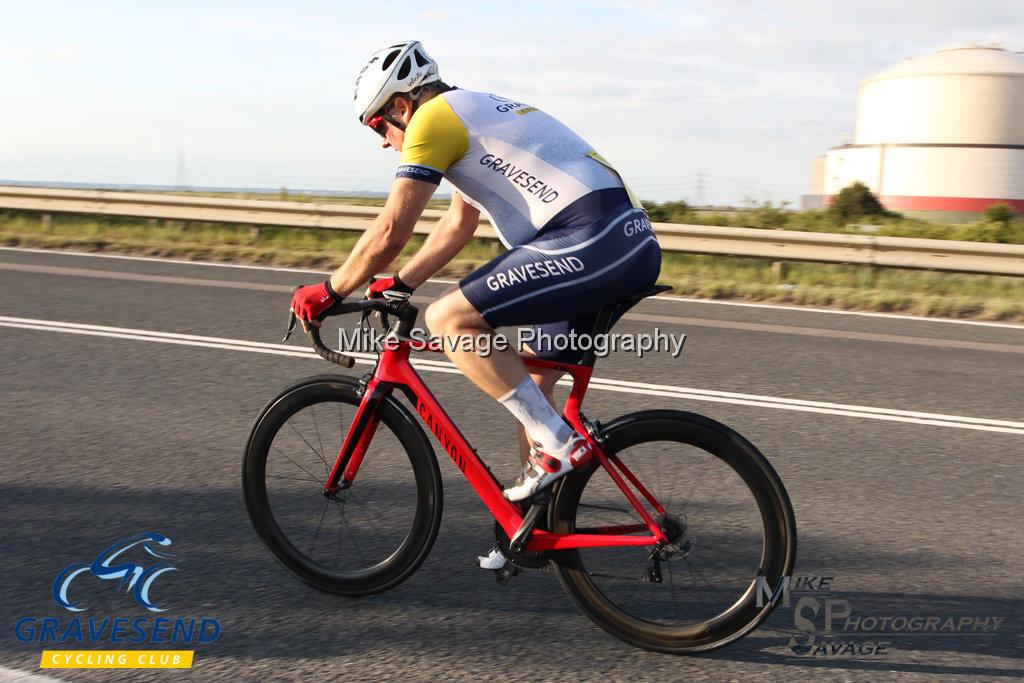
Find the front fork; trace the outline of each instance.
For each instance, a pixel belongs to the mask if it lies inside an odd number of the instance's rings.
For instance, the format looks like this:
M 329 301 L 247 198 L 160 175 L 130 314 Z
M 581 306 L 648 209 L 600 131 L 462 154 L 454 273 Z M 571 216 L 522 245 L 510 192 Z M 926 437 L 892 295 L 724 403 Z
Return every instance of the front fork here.
M 385 400 L 392 390 L 392 385 L 367 374 L 360 381 L 357 392 L 362 398 L 350 428 L 323 490 L 323 496 L 333 498 L 338 491 L 347 489 L 351 486 L 380 420 L 380 411 Z

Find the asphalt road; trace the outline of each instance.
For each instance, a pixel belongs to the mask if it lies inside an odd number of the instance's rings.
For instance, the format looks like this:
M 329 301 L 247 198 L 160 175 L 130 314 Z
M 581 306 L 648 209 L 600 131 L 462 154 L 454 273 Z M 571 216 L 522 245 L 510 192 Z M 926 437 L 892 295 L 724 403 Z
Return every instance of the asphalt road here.
M 703 413 L 737 429 L 767 454 L 787 485 L 797 516 L 800 543 L 796 576 L 831 576 L 831 599 L 845 600 L 855 617 L 953 617 L 958 628 L 915 632 L 889 629 L 883 654 L 805 654 L 791 649 L 797 595 L 748 638 L 702 657 L 673 657 L 632 648 L 603 633 L 576 610 L 550 572 L 526 573 L 502 588 L 472 561 L 492 544 L 490 516 L 437 445 L 445 486 L 445 515 L 438 541 L 422 568 L 398 589 L 356 601 L 320 594 L 282 571 L 251 530 L 240 492 L 240 456 L 254 416 L 277 391 L 300 377 L 334 371 L 316 356 L 271 354 L 269 348 L 150 335 L 131 339 L 130 330 L 278 343 L 290 286 L 319 279 L 308 273 L 0 249 L 0 489 L 2 497 L 0 592 L 0 677 L 38 673 L 41 649 L 90 646 L 20 643 L 13 625 L 24 616 L 69 618 L 51 597 L 51 585 L 62 567 L 90 560 L 117 538 L 152 529 L 173 539 L 178 573 L 168 575 L 159 592 L 171 605 L 166 616 L 215 617 L 223 627 L 218 641 L 197 646 L 193 669 L 175 674 L 201 680 L 385 679 L 650 680 L 777 678 L 789 680 L 990 679 L 1024 677 L 1021 606 L 1024 502 L 1024 326 L 985 325 L 669 300 L 645 301 L 615 331 L 687 333 L 683 356 L 615 354 L 598 362 L 598 378 L 648 385 L 637 393 L 611 381 L 589 393 L 587 414 L 602 420 L 639 409 L 669 407 Z M 456 374 L 423 373 L 467 436 L 501 477 L 514 475 L 513 426 L 501 409 Z M 80 596 L 91 605 L 88 615 L 146 616 L 146 612 L 108 585 L 82 586 Z M 157 680 L 168 672 L 63 670 L 49 673 L 63 680 Z M 860 644 L 881 638 L 862 632 L 834 638 Z M 450 286 L 433 282 L 417 293 L 430 298 Z M 16 318 L 50 321 L 44 330 Z

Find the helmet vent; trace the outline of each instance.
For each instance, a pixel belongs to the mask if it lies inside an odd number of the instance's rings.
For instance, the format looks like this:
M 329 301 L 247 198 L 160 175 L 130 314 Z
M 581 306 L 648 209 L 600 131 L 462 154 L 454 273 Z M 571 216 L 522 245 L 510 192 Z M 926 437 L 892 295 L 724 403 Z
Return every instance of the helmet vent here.
M 420 50 L 414 50 L 413 53 L 415 57 L 416 63 L 418 67 L 423 67 L 428 63 L 427 59 L 418 51 Z
M 390 66 L 401 53 L 398 49 L 389 54 L 384 60 L 381 67 L 382 70 L 387 70 Z
M 410 74 L 412 67 L 412 60 L 410 57 L 406 57 L 400 67 L 396 75 L 398 80 L 402 80 L 406 78 Z

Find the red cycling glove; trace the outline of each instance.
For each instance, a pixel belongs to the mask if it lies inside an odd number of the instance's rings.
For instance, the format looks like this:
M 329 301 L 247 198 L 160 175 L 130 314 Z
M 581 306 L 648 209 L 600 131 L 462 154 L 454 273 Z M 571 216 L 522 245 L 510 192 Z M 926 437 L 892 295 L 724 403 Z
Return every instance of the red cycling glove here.
M 388 291 L 406 295 L 410 295 L 414 290 L 412 287 L 402 281 L 397 274 L 392 277 L 382 278 L 378 279 L 369 286 L 370 298 L 379 298 L 384 295 Z
M 329 279 L 322 283 L 300 287 L 294 294 L 291 303 L 291 309 L 297 318 L 307 321 L 316 320 L 333 305 L 342 299 L 332 288 Z

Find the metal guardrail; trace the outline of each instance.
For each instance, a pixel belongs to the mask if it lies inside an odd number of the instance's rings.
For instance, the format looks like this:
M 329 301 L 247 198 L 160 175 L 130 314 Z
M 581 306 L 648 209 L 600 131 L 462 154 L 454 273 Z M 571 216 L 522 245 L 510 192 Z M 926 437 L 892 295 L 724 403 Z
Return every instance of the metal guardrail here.
M 839 263 L 996 275 L 1024 276 L 1024 246 L 988 243 L 709 226 L 655 223 L 654 227 L 664 251 L 766 258 L 776 261 Z M 146 193 L 16 187 L 0 187 L 0 208 L 52 213 L 61 212 L 143 217 L 159 219 L 329 229 L 366 230 L 381 208 L 325 203 L 248 200 Z M 427 209 L 416 226 L 415 233 L 429 233 L 445 211 Z M 476 233 L 477 237 L 498 238 L 490 222 L 483 222 Z

